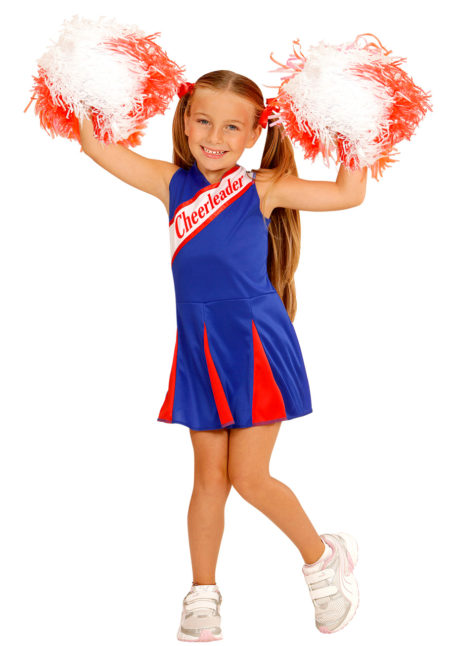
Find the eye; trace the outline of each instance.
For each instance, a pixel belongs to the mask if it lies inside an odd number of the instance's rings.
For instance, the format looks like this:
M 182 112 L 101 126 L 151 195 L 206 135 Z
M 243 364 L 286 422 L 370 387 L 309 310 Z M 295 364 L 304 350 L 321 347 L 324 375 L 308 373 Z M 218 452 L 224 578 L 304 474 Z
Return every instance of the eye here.
M 199 119 L 196 121 L 199 123 L 205 122 L 203 123 L 209 123 L 209 121 L 203 118 Z M 235 130 L 239 130 L 239 128 L 233 124 L 230 124 L 229 126 L 230 128 L 234 128 Z

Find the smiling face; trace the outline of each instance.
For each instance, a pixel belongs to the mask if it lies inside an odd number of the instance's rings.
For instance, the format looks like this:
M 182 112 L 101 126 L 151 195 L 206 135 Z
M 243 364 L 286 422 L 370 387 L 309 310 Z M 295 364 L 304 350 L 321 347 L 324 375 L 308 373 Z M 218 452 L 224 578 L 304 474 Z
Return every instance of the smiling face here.
M 262 130 L 260 124 L 253 130 L 254 114 L 254 107 L 251 102 L 228 90 L 213 90 L 206 88 L 197 88 L 193 97 L 190 112 L 190 116 L 184 115 L 184 124 L 190 150 L 200 170 L 206 174 L 211 181 L 234 166 L 246 148 L 251 148 L 256 142 Z

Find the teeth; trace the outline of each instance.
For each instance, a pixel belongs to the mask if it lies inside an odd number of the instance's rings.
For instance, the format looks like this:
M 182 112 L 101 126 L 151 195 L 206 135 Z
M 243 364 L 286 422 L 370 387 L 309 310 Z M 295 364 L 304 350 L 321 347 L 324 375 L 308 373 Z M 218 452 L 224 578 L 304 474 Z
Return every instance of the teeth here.
M 222 151 L 218 152 L 210 150 L 203 146 L 203 148 L 207 153 L 217 155 L 215 156 L 220 156 L 220 155 L 224 154 L 225 151 Z

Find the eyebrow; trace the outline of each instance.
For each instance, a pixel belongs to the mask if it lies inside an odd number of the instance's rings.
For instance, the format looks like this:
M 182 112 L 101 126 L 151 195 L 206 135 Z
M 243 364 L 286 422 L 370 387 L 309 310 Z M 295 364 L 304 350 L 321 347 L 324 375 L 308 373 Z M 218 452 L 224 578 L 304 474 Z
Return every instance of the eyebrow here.
M 241 124 L 244 125 L 244 122 L 241 121 L 236 119 L 227 119 L 226 121 L 236 122 Z M 211 116 L 201 112 L 196 112 L 195 115 L 202 115 L 207 117 Z

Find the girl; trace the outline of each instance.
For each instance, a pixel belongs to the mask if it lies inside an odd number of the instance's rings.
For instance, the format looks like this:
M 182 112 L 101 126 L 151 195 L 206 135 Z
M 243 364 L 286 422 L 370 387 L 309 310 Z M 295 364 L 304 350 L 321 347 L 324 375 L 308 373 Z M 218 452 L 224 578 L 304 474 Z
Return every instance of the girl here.
M 332 633 L 344 627 L 355 614 L 358 603 L 358 587 L 352 571 L 357 560 L 357 541 L 347 533 L 318 535 L 292 490 L 269 474 L 270 458 L 282 421 L 312 413 L 309 386 L 301 351 L 292 322 L 296 312 L 296 295 L 293 277 L 298 264 L 300 249 L 300 210 L 326 211 L 350 208 L 363 203 L 367 170 L 350 172 L 341 165 L 335 182 L 298 179 L 293 148 L 281 125 L 268 128 L 260 169 L 250 173 L 237 163 L 245 149 L 253 147 L 266 126 L 270 105 L 265 106 L 261 89 L 248 78 L 224 69 L 201 76 L 196 83 L 182 84 L 173 123 L 173 163 L 146 158 L 119 144 L 103 144 L 94 138 L 91 120 L 81 120 L 80 131 L 82 148 L 95 162 L 126 182 L 161 199 L 168 213 L 177 320 L 176 342 L 167 392 L 157 420 L 189 427 L 195 460 L 194 487 L 187 517 L 193 577 L 192 587 L 184 598 L 178 640 L 203 641 L 222 639 L 220 608 L 222 598 L 214 576 L 224 525 L 224 509 L 232 484 L 242 497 L 271 519 L 292 541 L 305 561 L 302 569 L 314 606 L 316 627 L 323 633 Z

